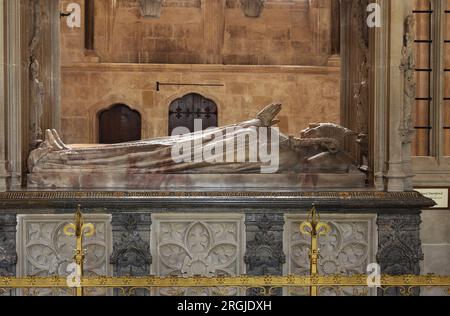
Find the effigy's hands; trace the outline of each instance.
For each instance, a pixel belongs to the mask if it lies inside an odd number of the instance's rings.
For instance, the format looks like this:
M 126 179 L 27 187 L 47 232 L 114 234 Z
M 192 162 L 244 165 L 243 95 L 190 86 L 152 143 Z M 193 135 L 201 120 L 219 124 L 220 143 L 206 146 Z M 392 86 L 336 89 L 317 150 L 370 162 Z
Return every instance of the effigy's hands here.
M 280 122 L 276 119 L 275 118 L 280 112 L 282 108 L 281 104 L 271 104 L 266 107 L 260 112 L 257 115 L 257 119 L 261 121 L 261 126 L 266 127 L 270 127 Z

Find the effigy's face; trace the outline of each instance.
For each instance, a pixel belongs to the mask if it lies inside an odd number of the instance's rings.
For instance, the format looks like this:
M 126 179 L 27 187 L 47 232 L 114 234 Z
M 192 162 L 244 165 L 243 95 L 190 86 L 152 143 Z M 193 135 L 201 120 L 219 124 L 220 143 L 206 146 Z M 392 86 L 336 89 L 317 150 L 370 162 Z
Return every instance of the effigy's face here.
M 308 128 L 302 131 L 301 130 L 300 136 L 301 134 L 301 138 L 320 138 L 320 126 L 316 124 L 311 124 Z

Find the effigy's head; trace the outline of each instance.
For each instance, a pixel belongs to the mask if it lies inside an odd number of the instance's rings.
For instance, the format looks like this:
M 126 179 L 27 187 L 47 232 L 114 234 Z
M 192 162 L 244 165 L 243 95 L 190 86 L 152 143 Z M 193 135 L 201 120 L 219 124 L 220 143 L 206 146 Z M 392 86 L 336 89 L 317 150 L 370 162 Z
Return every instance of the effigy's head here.
M 333 123 L 311 123 L 307 129 L 301 131 L 301 138 L 304 139 L 325 138 L 329 138 L 334 139 L 338 141 L 342 144 L 347 136 L 352 136 L 357 134 L 349 129 Z

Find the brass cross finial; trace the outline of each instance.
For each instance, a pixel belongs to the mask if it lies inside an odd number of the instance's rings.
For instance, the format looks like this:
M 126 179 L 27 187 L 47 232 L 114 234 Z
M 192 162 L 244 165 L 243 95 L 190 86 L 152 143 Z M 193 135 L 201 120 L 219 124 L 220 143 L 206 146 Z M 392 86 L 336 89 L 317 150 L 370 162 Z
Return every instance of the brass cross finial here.
M 320 221 L 320 217 L 318 213 L 314 204 L 313 203 L 312 209 L 311 209 L 306 222 L 303 222 L 300 226 L 300 231 L 302 234 L 310 236 L 313 235 L 318 237 L 328 235 L 331 231 L 331 227 L 326 223 Z
M 321 221 L 314 204 L 311 209 L 306 222 L 301 223 L 300 228 L 300 232 L 305 235 L 311 236 L 311 249 L 310 254 L 311 272 L 311 277 L 314 277 L 318 275 L 318 264 L 319 254 L 318 241 L 318 237 L 328 235 L 331 231 L 331 227 L 326 223 Z M 318 291 L 317 287 L 311 287 L 311 296 L 318 296 Z
M 70 237 L 76 236 L 76 248 L 74 258 L 74 260 L 77 266 L 77 279 L 81 280 L 83 273 L 83 268 L 85 257 L 83 246 L 83 238 L 93 236 L 95 232 L 95 226 L 91 223 L 85 223 L 81 209 L 81 205 L 78 205 L 75 215 L 74 219 L 74 223 L 70 223 L 65 226 L 63 230 L 65 234 Z M 83 289 L 80 284 L 80 286 L 76 288 L 76 292 L 77 296 L 83 296 Z

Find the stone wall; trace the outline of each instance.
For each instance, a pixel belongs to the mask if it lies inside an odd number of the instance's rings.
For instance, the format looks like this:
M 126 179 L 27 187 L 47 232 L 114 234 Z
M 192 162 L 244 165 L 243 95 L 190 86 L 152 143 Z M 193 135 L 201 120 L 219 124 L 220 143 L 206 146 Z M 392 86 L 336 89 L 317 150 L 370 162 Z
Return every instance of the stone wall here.
M 228 0 L 225 16 L 225 36 L 223 50 L 223 61 L 227 64 L 279 64 L 302 65 L 321 65 L 326 64 L 331 50 L 331 1 L 266 1 L 265 8 L 259 18 L 247 18 L 242 12 L 238 0 Z
M 426 274 L 433 273 L 439 275 L 450 275 L 450 222 L 450 214 L 449 210 L 425 210 L 422 215 L 422 224 L 421 231 L 422 247 L 424 255 L 424 260 L 422 263 L 421 270 L 422 274 Z M 450 294 L 445 291 L 445 289 L 422 289 L 422 295 L 437 295 Z
M 168 136 L 168 107 L 172 101 L 186 94 L 196 92 L 212 100 L 218 105 L 220 126 L 253 118 L 262 107 L 273 102 L 281 102 L 284 107 L 280 115 L 282 132 L 296 135 L 310 123 L 317 122 L 332 122 L 339 123 L 339 68 L 331 67 L 271 66 L 171 65 L 157 65 L 76 63 L 62 67 L 61 121 L 63 141 L 67 143 L 98 143 L 98 112 L 116 103 L 125 103 L 142 114 L 142 138 Z M 223 86 L 214 87 L 206 86 L 161 86 L 157 92 L 157 81 L 165 83 L 204 84 L 218 84 Z
M 210 63 L 268 65 L 323 65 L 327 63 L 331 50 L 331 0 L 318 1 L 294 0 L 266 0 L 260 17 L 246 17 L 239 0 L 219 0 L 212 6 L 212 1 L 198 0 L 167 0 L 162 3 L 160 18 L 143 18 L 138 0 L 123 0 L 117 1 L 95 0 L 95 53 L 101 62 L 140 63 Z M 65 22 L 61 23 L 62 41 L 62 63 L 90 59 L 84 52 L 84 0 L 76 0 L 82 7 L 82 28 L 70 29 Z M 65 0 L 61 2 L 61 10 L 65 11 L 69 2 Z
M 240 1 L 234 0 L 218 0 L 214 3 L 201 0 L 163 0 L 160 18 L 146 18 L 142 16 L 139 1 L 125 0 L 113 2 L 104 0 L 95 1 L 95 50 L 89 51 L 84 50 L 84 0 L 77 0 L 82 9 L 81 28 L 69 28 L 65 20 L 61 23 L 61 61 L 62 65 L 61 110 L 62 139 L 68 143 L 98 143 L 97 113 L 116 103 L 124 103 L 142 114 L 142 138 L 168 136 L 168 107 L 173 100 L 189 93 L 198 93 L 214 101 L 219 106 L 219 125 L 239 122 L 253 117 L 264 106 L 273 102 L 281 102 L 284 107 L 280 117 L 282 132 L 296 135 L 310 123 L 319 122 L 330 122 L 339 123 L 340 78 L 339 67 L 328 67 L 330 44 L 330 1 L 300 1 L 294 0 L 266 1 L 260 17 L 246 17 Z M 163 86 L 159 92 L 156 88 L 158 81 L 163 83 L 188 84 L 218 84 L 223 86 Z M 60 9 L 65 11 L 70 1 L 63 0 Z

